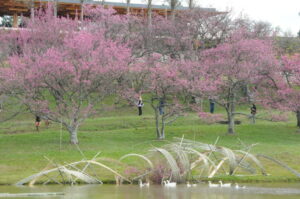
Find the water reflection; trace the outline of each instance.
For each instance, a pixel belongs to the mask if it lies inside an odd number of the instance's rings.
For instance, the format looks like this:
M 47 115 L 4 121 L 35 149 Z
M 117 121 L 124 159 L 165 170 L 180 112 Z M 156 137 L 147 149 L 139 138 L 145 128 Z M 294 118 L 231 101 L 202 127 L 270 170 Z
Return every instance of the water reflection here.
M 247 189 L 223 188 L 210 188 L 205 184 L 196 186 L 188 188 L 183 185 L 178 186 L 175 188 L 168 188 L 156 185 L 157 186 L 143 187 L 141 188 L 136 185 L 124 185 L 120 186 L 110 185 L 95 185 L 73 186 L 37 186 L 32 188 L 26 187 L 0 186 L 0 193 L 4 193 L 11 192 L 9 193 L 34 192 L 64 192 L 66 195 L 59 197 L 42 197 L 52 199 L 56 198 L 63 199 L 96 199 L 100 198 L 107 199 L 141 199 L 145 198 L 150 199 L 203 199 L 300 199 L 300 184 L 283 184 L 280 186 L 272 184 L 255 185 L 247 185 Z

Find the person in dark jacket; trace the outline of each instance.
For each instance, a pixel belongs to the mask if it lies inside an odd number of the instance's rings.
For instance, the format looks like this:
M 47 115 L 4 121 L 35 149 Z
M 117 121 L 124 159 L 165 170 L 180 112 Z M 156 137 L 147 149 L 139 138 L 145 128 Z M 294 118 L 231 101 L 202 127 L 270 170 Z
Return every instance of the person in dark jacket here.
M 158 107 L 160 115 L 163 115 L 164 113 L 164 109 L 165 103 L 163 98 L 161 98 L 159 102 L 159 107 Z
M 257 109 L 254 103 L 250 109 L 251 116 L 252 120 L 252 123 L 255 124 L 255 116 L 257 112 Z
M 39 131 L 39 128 L 41 120 L 40 116 L 36 115 L 35 122 L 36 130 Z
M 255 115 L 257 111 L 257 109 L 254 103 L 250 109 L 251 111 L 251 115 Z
M 214 113 L 215 105 L 215 100 L 211 98 L 209 99 L 210 107 L 210 113 Z

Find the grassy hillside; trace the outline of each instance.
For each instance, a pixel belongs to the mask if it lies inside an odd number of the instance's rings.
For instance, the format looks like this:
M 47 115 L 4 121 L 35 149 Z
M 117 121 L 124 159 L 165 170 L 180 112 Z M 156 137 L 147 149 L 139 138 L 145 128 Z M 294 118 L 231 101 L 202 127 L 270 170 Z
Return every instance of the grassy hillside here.
M 144 110 L 145 114 L 141 117 L 137 116 L 137 112 L 136 107 L 128 107 L 124 106 L 116 109 L 111 108 L 107 108 L 97 117 L 88 119 L 80 128 L 79 133 L 79 146 L 81 150 L 87 158 L 92 158 L 97 152 L 101 151 L 101 157 L 117 159 L 123 155 L 129 153 L 147 153 L 148 149 L 154 146 L 160 146 L 170 141 L 174 137 L 180 137 L 183 135 L 188 139 L 194 139 L 198 141 L 209 143 L 214 143 L 217 137 L 220 138 L 218 144 L 224 146 L 234 149 L 241 149 L 241 141 L 245 144 L 259 143 L 252 151 L 254 153 L 259 153 L 268 155 L 281 160 L 300 172 L 300 134 L 295 126 L 295 122 L 293 116 L 289 122 L 276 122 L 258 121 L 253 126 L 247 118 L 240 117 L 242 124 L 236 126 L 237 135 L 233 136 L 229 136 L 225 134 L 227 126 L 219 124 L 208 125 L 201 122 L 195 113 L 191 113 L 184 117 L 180 118 L 166 129 L 166 141 L 156 141 L 155 135 L 154 121 L 151 108 L 146 106 Z M 81 160 L 83 157 L 75 146 L 69 144 L 69 134 L 57 124 L 52 123 L 47 129 L 42 122 L 40 133 L 35 131 L 34 122 L 34 116 L 27 114 L 5 123 L 0 124 L 0 184 L 11 184 L 25 177 L 41 170 L 49 163 L 44 157 L 45 156 L 60 164 Z M 267 171 L 272 175 L 267 177 L 257 176 L 249 178 L 234 178 L 234 180 L 296 180 L 296 177 L 283 169 L 268 161 L 264 161 Z M 109 181 L 114 180 L 114 176 L 104 172 L 101 179 Z M 248 108 L 242 107 L 240 111 L 249 112 Z M 62 130 L 62 144 L 60 148 L 60 134 Z M 219 107 L 216 107 L 218 112 L 224 113 Z

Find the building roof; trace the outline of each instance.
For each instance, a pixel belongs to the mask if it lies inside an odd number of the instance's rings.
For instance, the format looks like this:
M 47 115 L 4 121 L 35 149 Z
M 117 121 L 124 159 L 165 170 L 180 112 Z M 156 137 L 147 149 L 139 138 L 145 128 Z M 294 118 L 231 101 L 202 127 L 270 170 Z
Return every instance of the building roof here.
M 25 16 L 29 16 L 30 14 L 29 4 L 32 0 L 0 0 L 0 16 L 6 15 L 21 14 Z M 58 6 L 58 14 L 64 16 L 68 15 L 75 16 L 80 10 L 80 6 L 81 0 L 57 0 Z M 111 6 L 120 14 L 125 14 L 126 12 L 127 4 L 120 2 L 108 2 L 100 0 L 84 0 L 84 4 L 98 5 Z M 132 13 L 141 13 L 147 10 L 147 5 L 143 4 L 131 3 L 129 6 Z M 166 5 L 152 5 L 152 11 L 161 14 L 165 14 L 170 12 L 170 6 Z M 45 5 L 49 2 L 53 2 L 55 0 L 33 0 L 35 8 L 39 8 L 41 5 Z M 216 9 L 212 8 L 198 8 L 201 10 L 212 13 L 217 13 Z M 175 10 L 187 10 L 189 7 L 178 6 Z
M 111 2 L 99 0 L 85 0 L 84 3 L 85 4 L 102 5 L 115 6 L 122 7 L 126 7 L 127 5 L 126 3 L 120 2 Z M 76 4 L 80 4 L 81 0 L 57 0 L 58 3 L 65 3 Z M 130 3 L 130 7 L 133 8 L 147 8 L 147 4 L 144 4 Z M 152 8 L 155 9 L 170 9 L 170 6 L 166 5 L 152 5 Z M 200 8 L 201 10 L 211 12 L 216 12 L 216 9 L 214 8 Z M 188 7 L 180 6 L 176 7 L 177 10 L 185 10 L 189 9 Z M 40 1 L 45 2 L 49 2 L 49 0 L 37 0 Z

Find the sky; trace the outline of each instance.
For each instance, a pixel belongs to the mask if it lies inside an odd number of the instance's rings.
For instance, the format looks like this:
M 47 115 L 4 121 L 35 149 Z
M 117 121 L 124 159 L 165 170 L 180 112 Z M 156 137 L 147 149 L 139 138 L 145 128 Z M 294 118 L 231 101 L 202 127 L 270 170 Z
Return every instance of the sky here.
M 271 23 L 273 27 L 280 27 L 282 31 L 286 32 L 290 31 L 295 37 L 300 29 L 300 18 L 299 14 L 300 10 L 300 0 L 194 0 L 194 2 L 202 7 L 208 7 L 215 8 L 220 11 L 225 11 L 232 10 L 233 18 L 241 15 L 246 16 L 254 20 L 263 21 Z M 170 0 L 152 0 L 154 4 L 162 4 L 168 5 L 166 2 Z M 148 0 L 131 0 L 131 2 L 140 3 L 146 3 Z M 188 1 L 188 0 L 182 0 L 182 5 L 186 6 Z M 120 0 L 106 0 L 109 1 L 120 1 Z M 121 1 L 126 2 L 126 0 L 122 0 Z
M 269 22 L 275 27 L 279 26 L 283 31 L 291 31 L 295 36 L 300 29 L 300 18 L 299 14 L 300 10 L 300 0 L 194 0 L 202 7 L 212 7 L 218 9 L 216 10 L 225 11 L 231 9 L 233 10 L 233 16 L 238 16 L 242 13 L 243 15 L 247 15 L 250 19 L 256 20 L 260 20 Z

